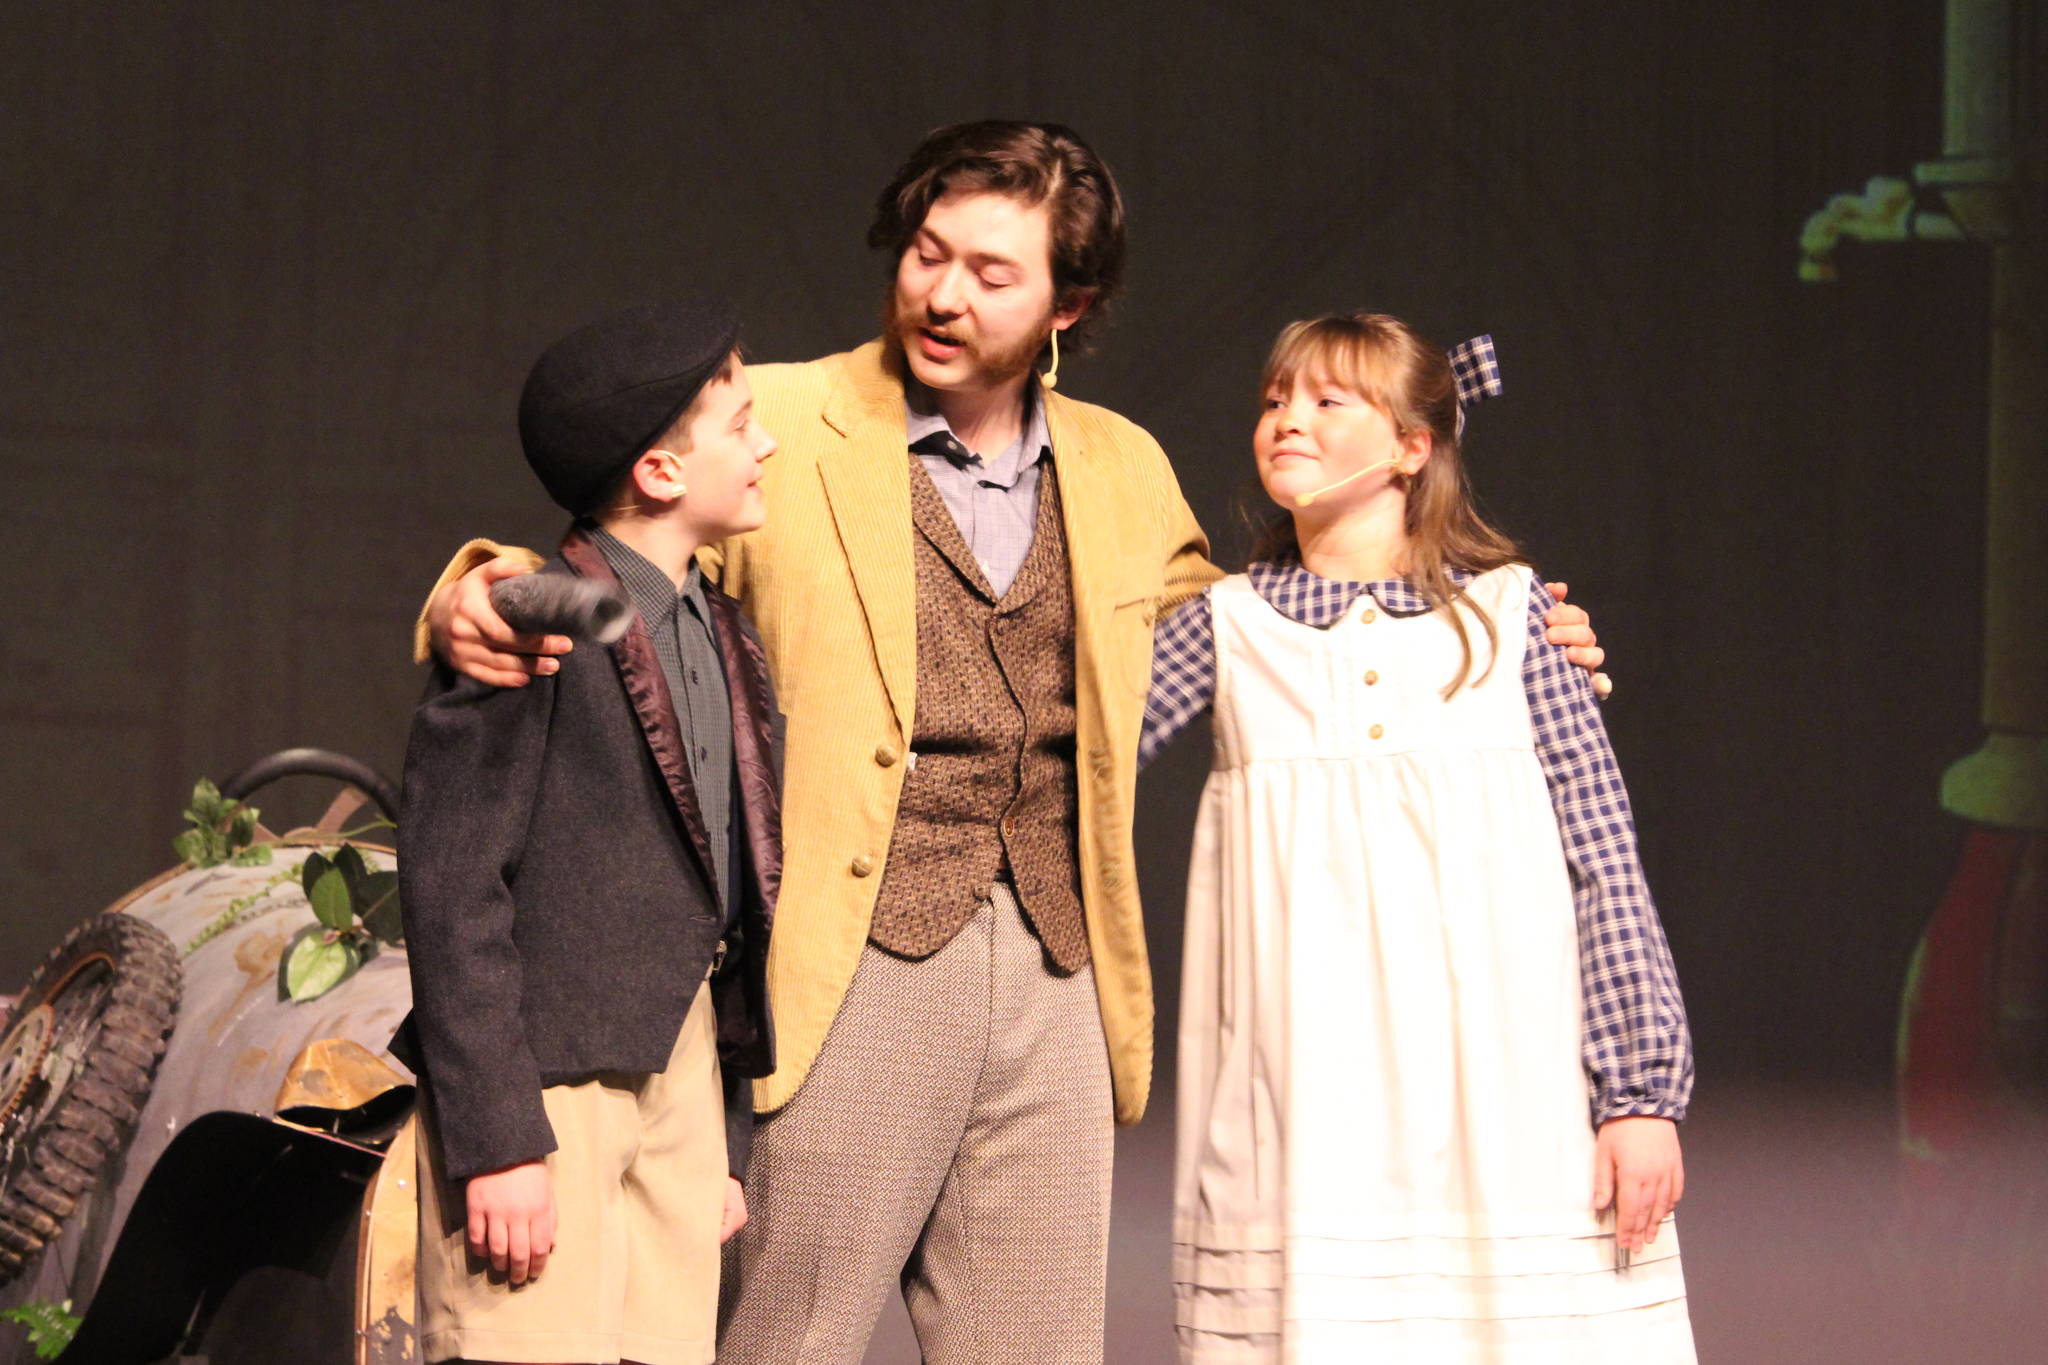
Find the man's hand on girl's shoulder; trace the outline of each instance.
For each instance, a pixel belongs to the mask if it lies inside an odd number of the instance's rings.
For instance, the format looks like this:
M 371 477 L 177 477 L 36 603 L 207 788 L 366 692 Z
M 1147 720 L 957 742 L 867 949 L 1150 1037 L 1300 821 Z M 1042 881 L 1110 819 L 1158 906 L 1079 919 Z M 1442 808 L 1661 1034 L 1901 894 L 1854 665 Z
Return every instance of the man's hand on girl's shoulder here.
M 1545 614 L 1546 638 L 1550 643 L 1566 646 L 1566 659 L 1590 673 L 1595 695 L 1604 699 L 1612 692 L 1612 680 L 1600 670 L 1605 658 L 1604 649 L 1599 647 L 1587 611 L 1565 602 L 1569 589 L 1568 583 L 1560 581 L 1544 584 L 1558 602 Z

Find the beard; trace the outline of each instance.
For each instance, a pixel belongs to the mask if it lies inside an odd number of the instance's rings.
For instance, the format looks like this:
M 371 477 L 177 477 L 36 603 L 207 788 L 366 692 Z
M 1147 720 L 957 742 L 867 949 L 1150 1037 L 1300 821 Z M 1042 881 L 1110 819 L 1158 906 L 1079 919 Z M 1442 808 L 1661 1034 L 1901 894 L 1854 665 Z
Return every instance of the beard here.
M 949 327 L 933 328 L 961 344 L 963 352 L 983 379 L 993 386 L 1007 382 L 1031 371 L 1045 348 L 1052 333 L 1053 314 L 1049 311 L 1030 335 L 1006 346 L 992 346 L 981 339 L 961 336 Z M 886 336 L 907 353 L 916 345 L 914 334 L 932 324 L 924 309 L 900 304 L 892 283 L 885 293 L 881 312 Z

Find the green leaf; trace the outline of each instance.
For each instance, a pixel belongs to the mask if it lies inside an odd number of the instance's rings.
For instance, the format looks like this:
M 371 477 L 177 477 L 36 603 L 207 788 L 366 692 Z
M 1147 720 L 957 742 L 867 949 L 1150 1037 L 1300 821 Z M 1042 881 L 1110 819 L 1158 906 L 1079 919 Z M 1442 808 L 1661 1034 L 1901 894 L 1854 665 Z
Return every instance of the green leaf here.
M 204 861 L 207 849 L 204 830 L 195 828 L 184 831 L 174 837 L 173 847 L 180 860 L 195 867 L 209 865 Z
M 328 931 L 316 922 L 303 926 L 291 936 L 279 958 L 277 969 L 277 997 L 281 1002 L 292 999 L 291 986 L 293 965 L 307 942 L 323 942 Z
M 270 864 L 273 857 L 273 847 L 268 844 L 256 844 L 236 851 L 231 860 L 234 866 L 253 866 Z
M 301 864 L 299 874 L 302 888 L 310 902 L 314 883 L 332 868 L 332 863 L 322 854 L 316 852 L 309 855 Z
M 398 892 L 398 873 L 391 871 L 378 871 L 368 874 L 359 891 L 357 909 L 363 924 L 377 940 L 390 944 L 403 942 L 403 925 Z
M 315 915 L 321 924 L 332 930 L 339 931 L 347 929 L 354 923 L 354 912 L 346 881 L 340 870 L 330 867 L 314 880 L 307 893 Z
M 259 815 L 255 807 L 224 799 L 210 780 L 202 777 L 195 784 L 183 817 L 192 828 L 174 839 L 174 847 L 184 861 L 196 867 L 211 867 L 229 859 L 237 850 L 251 844 L 255 836 Z
M 195 824 L 214 825 L 226 814 L 226 804 L 214 783 L 202 776 L 195 784 L 192 795 L 185 813 Z
M 316 926 L 310 926 L 297 937 L 284 962 L 282 983 L 287 997 L 298 1002 L 314 999 L 332 989 L 361 966 L 362 956 L 354 944 L 345 939 L 329 940 Z
M 191 837 L 187 845 L 192 851 L 189 861 L 199 867 L 209 867 L 217 865 L 226 859 L 227 853 L 224 840 L 218 831 L 211 827 L 201 827 L 187 832 Z
M 362 884 L 370 871 L 360 851 L 353 846 L 344 843 L 333 857 L 334 866 L 342 873 L 352 901 L 359 913 L 364 903 Z
M 32 1300 L 0 1312 L 0 1319 L 23 1323 L 28 1329 L 28 1341 L 39 1359 L 54 1359 L 70 1345 L 81 1323 L 81 1318 L 71 1313 L 71 1300 L 67 1299 L 61 1305 L 45 1300 Z

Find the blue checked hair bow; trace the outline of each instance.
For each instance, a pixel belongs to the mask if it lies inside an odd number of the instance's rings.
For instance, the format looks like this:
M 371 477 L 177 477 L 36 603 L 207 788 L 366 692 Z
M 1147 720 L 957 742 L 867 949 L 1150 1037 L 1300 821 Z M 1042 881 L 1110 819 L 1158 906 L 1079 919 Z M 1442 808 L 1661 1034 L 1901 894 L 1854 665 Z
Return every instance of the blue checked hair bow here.
M 1503 389 L 1495 347 L 1490 334 L 1481 334 L 1452 347 L 1447 354 L 1453 374 L 1458 402 L 1456 433 L 1461 439 L 1465 424 L 1465 409 L 1473 404 L 1501 394 Z

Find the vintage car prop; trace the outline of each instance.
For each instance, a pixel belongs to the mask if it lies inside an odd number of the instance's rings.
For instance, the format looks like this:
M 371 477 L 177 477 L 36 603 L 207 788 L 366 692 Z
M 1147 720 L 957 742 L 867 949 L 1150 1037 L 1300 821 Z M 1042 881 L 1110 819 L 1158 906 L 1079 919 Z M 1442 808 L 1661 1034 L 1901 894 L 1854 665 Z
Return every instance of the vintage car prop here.
M 411 999 L 398 931 L 390 831 L 397 798 L 391 783 L 343 756 L 299 749 L 267 759 L 227 782 L 178 846 L 189 858 L 80 924 L 58 944 L 7 1010 L 0 1034 L 0 1309 L 64 1319 L 64 1365 L 182 1361 L 384 1365 L 419 1359 L 412 1323 L 415 1226 L 412 1078 L 385 1048 Z M 236 800 L 283 776 L 335 777 L 348 785 L 316 826 L 272 836 Z M 37 1359 L 28 1323 L 0 1321 L 0 1363 Z

